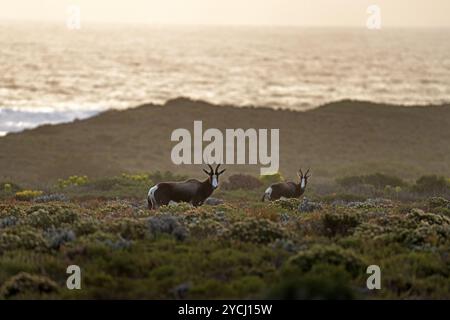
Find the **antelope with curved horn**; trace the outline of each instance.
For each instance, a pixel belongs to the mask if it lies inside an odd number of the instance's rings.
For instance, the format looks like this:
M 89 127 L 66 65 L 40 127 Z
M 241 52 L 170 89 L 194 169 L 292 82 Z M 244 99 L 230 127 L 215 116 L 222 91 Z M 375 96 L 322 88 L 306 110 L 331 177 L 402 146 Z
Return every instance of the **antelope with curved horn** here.
M 170 201 L 179 202 L 185 202 L 190 203 L 195 206 L 200 206 L 213 192 L 218 187 L 219 181 L 219 176 L 224 173 L 226 169 L 218 171 L 220 164 L 214 169 L 208 163 L 209 171 L 202 169 L 208 176 L 208 178 L 202 182 L 196 179 L 192 179 L 182 182 L 162 182 L 157 184 L 149 189 L 147 200 L 149 209 L 156 209 L 162 205 L 168 205 Z
M 294 182 L 285 182 L 277 183 L 273 184 L 266 189 L 262 199 L 263 203 L 266 199 L 270 201 L 277 200 L 283 197 L 286 198 L 299 198 L 305 192 L 306 186 L 308 182 L 308 178 L 312 175 L 308 175 L 310 170 L 309 168 L 304 175 L 301 168 L 297 174 L 300 180 L 298 184 Z

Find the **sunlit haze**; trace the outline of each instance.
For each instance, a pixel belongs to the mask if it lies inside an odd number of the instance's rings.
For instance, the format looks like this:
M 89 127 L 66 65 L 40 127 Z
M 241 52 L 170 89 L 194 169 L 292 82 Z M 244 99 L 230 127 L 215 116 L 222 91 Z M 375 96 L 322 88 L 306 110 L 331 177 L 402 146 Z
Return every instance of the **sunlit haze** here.
M 288 25 L 311 26 L 364 26 L 367 15 L 366 10 L 369 5 L 374 4 L 379 5 L 382 11 L 383 27 L 445 27 L 450 26 L 448 15 L 450 11 L 450 0 L 435 0 L 431 1 L 423 0 L 320 0 L 209 0 L 119 0 L 115 1 L 103 0 L 76 0 L 72 1 L 62 0 L 0 0 L 0 18 L 10 20 L 57 21 L 63 21 L 66 17 L 66 9 L 68 5 L 80 5 L 82 18 L 86 22 L 130 23 L 169 24 L 194 24 L 233 25 Z

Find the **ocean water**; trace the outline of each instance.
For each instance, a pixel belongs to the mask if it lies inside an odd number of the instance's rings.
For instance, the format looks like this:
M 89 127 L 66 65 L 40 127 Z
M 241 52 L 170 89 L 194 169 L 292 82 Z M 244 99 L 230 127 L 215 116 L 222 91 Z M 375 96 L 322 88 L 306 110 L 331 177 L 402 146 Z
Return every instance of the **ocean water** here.
M 307 110 L 325 103 L 347 98 L 406 105 L 417 104 L 436 104 L 450 102 L 450 29 L 384 29 L 380 31 L 371 31 L 364 29 L 327 29 L 307 28 L 156 26 L 117 26 L 83 25 L 80 31 L 69 31 L 64 25 L 46 24 L 0 23 L 0 134 L 31 128 L 44 123 L 56 123 L 85 118 L 110 108 L 125 109 L 147 102 L 162 103 L 173 98 L 184 96 L 211 102 Z

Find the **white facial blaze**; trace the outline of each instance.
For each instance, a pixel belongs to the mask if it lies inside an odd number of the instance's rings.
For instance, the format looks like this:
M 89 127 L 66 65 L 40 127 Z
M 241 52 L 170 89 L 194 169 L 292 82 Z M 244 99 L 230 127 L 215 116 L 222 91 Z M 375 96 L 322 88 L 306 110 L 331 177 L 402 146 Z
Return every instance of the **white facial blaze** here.
M 301 186 L 302 190 L 304 187 L 305 189 L 306 183 L 304 176 L 301 180 Z
M 212 181 L 211 183 L 213 188 L 217 188 L 218 184 L 217 175 L 213 175 L 212 177 Z

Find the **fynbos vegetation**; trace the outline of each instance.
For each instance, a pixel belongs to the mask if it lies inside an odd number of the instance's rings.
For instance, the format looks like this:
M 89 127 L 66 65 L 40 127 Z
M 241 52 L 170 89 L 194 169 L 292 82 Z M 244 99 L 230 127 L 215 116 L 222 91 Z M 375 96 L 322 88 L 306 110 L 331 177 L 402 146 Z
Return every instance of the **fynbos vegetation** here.
M 445 178 L 425 177 L 412 182 L 381 175 L 348 178 L 339 180 L 337 185 L 327 187 L 331 192 L 325 192 L 311 181 L 311 187 L 301 199 L 283 199 L 266 203 L 260 202 L 260 196 L 267 186 L 255 177 L 239 175 L 230 179 L 223 190 L 219 187 L 214 196 L 221 200 L 195 208 L 185 203 L 161 207 L 157 210 L 148 211 L 145 201 L 148 186 L 166 180 L 176 181 L 185 178 L 165 173 L 127 174 L 100 180 L 69 178 L 60 181 L 71 181 L 38 192 L 24 189 L 11 182 L 0 183 L 0 299 L 51 298 L 95 299 L 100 298 L 178 299 L 215 298 L 385 299 L 450 298 L 448 249 L 450 245 L 450 202 L 448 198 L 448 182 Z M 82 270 L 82 290 L 68 290 L 66 267 L 77 264 Z M 367 267 L 373 264 L 381 267 L 381 290 L 370 290 L 366 287 Z M 360 185 L 371 185 L 370 194 Z

